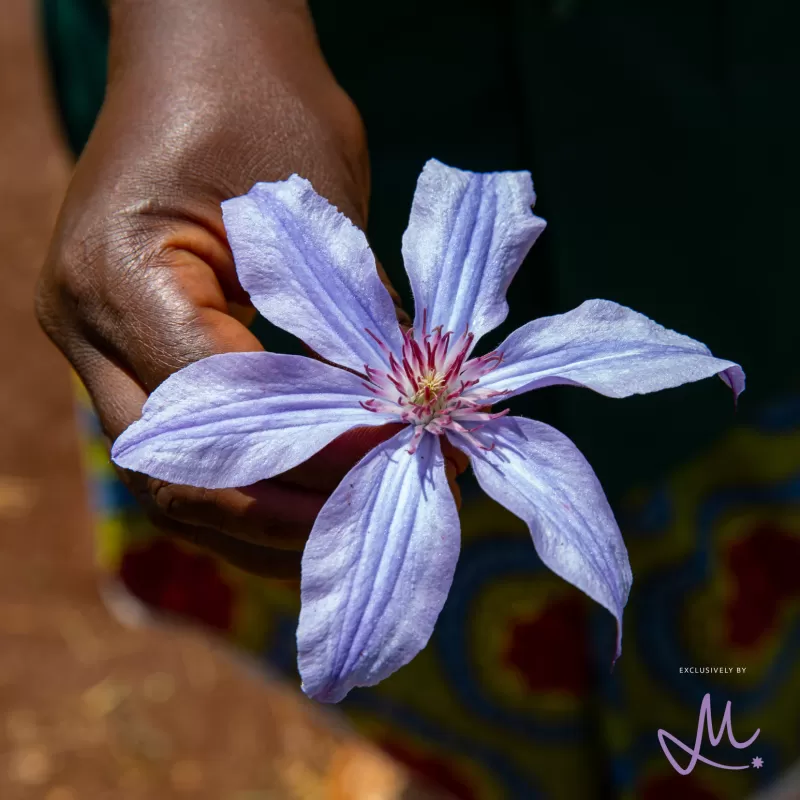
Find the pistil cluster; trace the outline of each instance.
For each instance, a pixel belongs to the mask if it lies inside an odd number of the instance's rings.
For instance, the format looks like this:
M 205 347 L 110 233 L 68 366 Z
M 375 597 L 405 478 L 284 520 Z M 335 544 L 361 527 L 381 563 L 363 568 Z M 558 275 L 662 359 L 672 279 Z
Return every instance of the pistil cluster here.
M 489 450 L 473 434 L 487 422 L 505 415 L 508 410 L 493 414 L 485 409 L 502 393 L 478 388 L 481 378 L 497 367 L 502 361 L 502 354 L 496 351 L 467 361 L 475 335 L 467 329 L 457 336 L 451 331 L 444 333 L 441 326 L 427 332 L 427 314 L 423 314 L 422 330 L 419 335 L 412 329 L 403 332 L 402 352 L 396 355 L 372 331 L 366 330 L 387 355 L 389 370 L 373 368 L 365 364 L 364 368 L 368 381 L 363 384 L 375 397 L 361 402 L 362 407 L 372 412 L 397 414 L 401 421 L 416 426 L 409 452 L 414 453 L 424 431 L 439 435 L 449 429 L 471 439 L 479 447 Z

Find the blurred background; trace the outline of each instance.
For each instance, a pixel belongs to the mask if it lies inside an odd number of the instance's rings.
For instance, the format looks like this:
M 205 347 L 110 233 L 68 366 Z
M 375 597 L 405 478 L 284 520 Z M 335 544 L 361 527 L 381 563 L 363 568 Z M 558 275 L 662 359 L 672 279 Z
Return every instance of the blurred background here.
M 4 800 L 115 800 L 193 797 L 211 800 L 348 799 L 390 800 L 404 795 L 411 785 L 404 772 L 329 716 L 311 712 L 298 696 L 200 636 L 181 628 L 125 627 L 109 615 L 99 595 L 85 475 L 79 446 L 73 388 L 67 363 L 40 331 L 33 315 L 33 289 L 72 164 L 53 109 L 42 49 L 38 8 L 34 0 L 4 0 L 0 36 L 0 268 L 4 290 L 0 294 L 0 620 L 0 797 Z
M 611 622 L 576 591 L 541 568 L 523 525 L 476 494 L 466 479 L 462 561 L 432 646 L 379 689 L 350 697 L 348 722 L 299 698 L 291 648 L 296 608 L 280 591 L 272 593 L 144 530 L 112 484 L 107 456 L 65 361 L 39 330 L 33 314 L 33 289 L 75 156 L 87 137 L 102 95 L 106 25 L 101 2 L 49 3 L 50 68 L 35 0 L 4 0 L 0 40 L 0 501 L 0 800 L 203 799 L 215 800 L 459 798 L 466 800 L 623 798 L 629 800 L 800 800 L 800 409 L 797 352 L 798 199 L 797 34 L 786 3 L 676 2 L 655 10 L 636 3 L 550 2 L 501 2 L 506 27 L 491 28 L 482 3 L 406 3 L 357 59 L 329 33 L 352 28 L 367 4 L 315 4 L 329 62 L 366 117 L 374 161 L 373 239 L 390 274 L 404 290 L 398 247 L 418 169 L 430 154 L 467 168 L 532 168 L 550 228 L 537 249 L 539 272 L 522 273 L 513 291 L 538 313 L 563 312 L 588 297 L 609 296 L 708 343 L 716 354 L 742 363 L 752 381 L 735 415 L 721 386 L 686 386 L 666 396 L 615 401 L 555 387 L 529 412 L 572 435 L 596 469 L 618 514 L 637 578 L 626 614 L 626 650 L 611 677 L 607 669 Z M 701 766 L 684 778 L 666 762 L 655 735 L 662 726 L 691 745 L 702 695 L 713 692 L 718 726 L 724 699 L 733 699 L 734 732 L 741 741 L 760 726 L 763 769 L 732 773 Z M 240 647 L 233 648 L 191 627 L 149 622 L 141 606 L 100 576 L 114 573 L 145 602 L 214 629 Z M 746 667 L 732 677 L 683 676 L 681 667 Z M 389 96 L 404 112 L 389 119 L 374 96 Z M 478 41 L 494 71 L 471 57 Z M 741 756 L 729 747 L 718 760 L 737 764 Z M 408 81 L 394 65 L 406 57 Z

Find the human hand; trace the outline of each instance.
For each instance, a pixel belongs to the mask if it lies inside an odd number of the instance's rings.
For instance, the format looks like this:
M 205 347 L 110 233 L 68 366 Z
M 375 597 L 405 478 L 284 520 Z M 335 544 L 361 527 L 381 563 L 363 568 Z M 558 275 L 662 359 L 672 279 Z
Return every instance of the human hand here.
M 42 326 L 71 362 L 89 392 L 107 437 L 112 441 L 139 416 L 147 395 L 174 371 L 214 353 L 262 349 L 244 323 L 251 315 L 247 294 L 240 288 L 222 223 L 220 202 L 248 191 L 255 182 L 280 180 L 297 171 L 360 227 L 365 227 L 369 193 L 369 171 L 365 136 L 358 112 L 331 75 L 322 57 L 304 4 L 293 0 L 118 0 L 112 2 L 109 78 L 105 105 L 68 190 L 39 286 L 37 309 Z M 290 575 L 297 572 L 300 550 L 321 506 L 337 483 L 362 455 L 394 431 L 371 427 L 345 434 L 308 462 L 280 477 L 241 489 L 208 490 L 170 485 L 137 473 L 124 473 L 122 477 L 161 529 L 212 550 L 232 562 L 261 574 Z

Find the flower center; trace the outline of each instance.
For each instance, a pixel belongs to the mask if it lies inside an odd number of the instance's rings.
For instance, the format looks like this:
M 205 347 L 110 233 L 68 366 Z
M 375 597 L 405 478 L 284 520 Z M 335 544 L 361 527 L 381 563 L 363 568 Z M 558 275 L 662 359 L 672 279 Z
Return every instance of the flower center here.
M 426 315 L 424 313 L 421 335 L 412 330 L 403 333 L 403 345 L 400 354 L 392 353 L 386 345 L 371 332 L 367 331 L 379 345 L 388 359 L 389 370 L 364 367 L 368 380 L 364 385 L 374 396 L 361 404 L 365 409 L 379 413 L 396 414 L 402 421 L 415 426 L 415 442 L 424 431 L 440 435 L 448 428 L 463 434 L 476 430 L 475 426 L 465 429 L 462 423 L 481 423 L 506 413 L 495 414 L 487 413 L 485 408 L 501 393 L 479 388 L 480 379 L 495 368 L 502 360 L 501 354 L 495 352 L 467 361 L 474 337 L 468 329 L 458 336 L 451 332 L 443 333 L 441 327 L 426 331 Z
M 425 406 L 429 404 L 429 398 L 433 398 L 433 404 L 437 405 L 441 398 L 446 384 L 444 377 L 436 373 L 432 373 L 417 378 L 417 383 L 419 388 L 409 400 L 413 404 L 419 406 Z

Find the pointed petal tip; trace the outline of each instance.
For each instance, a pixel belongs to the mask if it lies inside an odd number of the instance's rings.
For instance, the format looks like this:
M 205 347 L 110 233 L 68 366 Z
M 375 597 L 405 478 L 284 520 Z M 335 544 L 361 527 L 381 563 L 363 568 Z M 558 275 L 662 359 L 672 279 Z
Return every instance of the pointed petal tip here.
M 301 683 L 301 691 L 310 699 L 320 703 L 333 704 L 339 703 L 346 697 L 351 688 L 344 689 L 335 682 L 332 681 L 327 684 L 319 688 L 310 687 L 304 682 Z
M 617 631 L 616 636 L 615 652 L 610 665 L 610 671 L 612 673 L 622 653 L 622 619 L 621 616 L 616 619 L 616 627 Z
M 137 441 L 137 434 L 142 427 L 141 420 L 137 420 L 121 433 L 113 443 L 110 452 L 110 460 L 121 469 L 140 472 L 144 471 L 147 461 L 146 454 L 142 453 L 142 441 Z
M 668 389 L 718 375 L 738 397 L 745 388 L 745 374 L 736 362 L 716 358 L 704 344 L 660 325 L 644 315 L 611 301 L 594 298 L 565 313 L 532 321 L 513 332 L 497 349 L 505 354 L 503 362 L 481 381 L 482 390 L 503 391 L 508 398 L 532 389 L 558 384 L 582 386 L 609 397 L 621 398 Z
M 110 457 L 111 461 L 120 466 L 124 466 L 118 462 L 118 458 L 124 458 L 124 443 L 123 439 L 125 431 L 113 443 L 110 452 Z
M 742 368 L 738 365 L 734 365 L 719 373 L 720 379 L 732 390 L 734 402 L 734 407 L 738 409 L 738 401 L 740 396 L 744 391 L 746 387 L 746 377 Z

